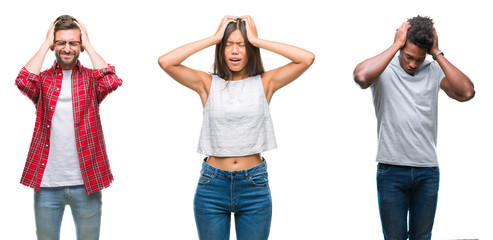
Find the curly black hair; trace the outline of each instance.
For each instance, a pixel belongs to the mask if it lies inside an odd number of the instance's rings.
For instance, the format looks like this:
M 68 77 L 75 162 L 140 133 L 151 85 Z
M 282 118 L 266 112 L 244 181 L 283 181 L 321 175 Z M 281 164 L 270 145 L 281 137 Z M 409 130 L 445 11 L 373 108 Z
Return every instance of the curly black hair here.
M 418 15 L 418 16 L 408 19 L 411 26 L 407 33 L 407 40 L 419 47 L 424 48 L 429 50 L 433 46 L 434 37 L 433 33 L 434 29 L 433 25 L 434 23 L 432 19 L 428 17 L 423 17 Z

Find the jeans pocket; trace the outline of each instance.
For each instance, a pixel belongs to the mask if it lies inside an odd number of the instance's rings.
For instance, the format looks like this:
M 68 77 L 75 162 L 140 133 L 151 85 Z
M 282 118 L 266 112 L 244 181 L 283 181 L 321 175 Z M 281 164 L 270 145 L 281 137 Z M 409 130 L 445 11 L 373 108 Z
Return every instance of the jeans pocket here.
M 431 171 L 432 170 L 435 172 L 439 173 L 439 167 L 431 167 Z
M 377 173 L 380 174 L 384 174 L 391 170 L 392 166 L 391 165 L 379 163 L 377 167 Z
M 266 171 L 262 171 L 249 176 L 248 178 L 250 183 L 255 186 L 264 186 L 268 184 L 268 174 Z
M 210 183 L 214 177 L 215 176 L 211 173 L 203 169 L 202 169 L 200 174 L 200 178 L 199 179 L 198 184 L 202 185 L 206 185 Z

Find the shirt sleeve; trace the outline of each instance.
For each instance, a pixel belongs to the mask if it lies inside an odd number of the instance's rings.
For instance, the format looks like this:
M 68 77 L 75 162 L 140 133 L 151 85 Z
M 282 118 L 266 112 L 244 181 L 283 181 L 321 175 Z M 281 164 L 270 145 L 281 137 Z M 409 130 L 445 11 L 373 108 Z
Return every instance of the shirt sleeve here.
M 40 92 L 40 76 L 32 73 L 28 71 L 24 66 L 19 73 L 16 79 L 15 84 L 21 92 L 32 100 L 34 104 L 37 104 L 39 98 Z
M 96 90 L 97 94 L 98 102 L 101 103 L 107 95 L 115 90 L 120 86 L 122 85 L 122 81 L 115 73 L 115 67 L 109 64 L 107 68 L 99 69 L 93 69 L 93 74 L 92 74 L 96 81 Z
M 438 63 L 439 62 L 434 61 L 431 65 L 433 68 L 433 72 L 435 75 L 437 79 L 438 83 L 438 89 L 440 89 L 440 86 L 441 82 L 446 76 L 445 74 Z

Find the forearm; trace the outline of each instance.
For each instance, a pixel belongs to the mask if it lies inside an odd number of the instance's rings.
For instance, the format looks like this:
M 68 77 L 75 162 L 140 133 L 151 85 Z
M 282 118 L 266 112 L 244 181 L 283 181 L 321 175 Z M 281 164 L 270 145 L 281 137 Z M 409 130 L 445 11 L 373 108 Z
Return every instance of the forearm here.
M 50 49 L 51 44 L 47 42 L 44 42 L 40 48 L 30 60 L 26 63 L 25 67 L 27 71 L 34 74 L 39 75 L 40 72 L 44 62 L 45 57 L 47 53 Z
M 91 61 L 92 65 L 94 69 L 100 69 L 107 68 L 108 66 L 107 62 L 96 52 L 93 46 L 89 44 L 85 46 L 84 50 L 88 52 L 87 53 Z
M 453 98 L 459 101 L 465 101 L 469 100 L 474 97 L 475 92 L 473 83 L 466 75 L 447 60 L 443 54 L 441 54 L 436 57 L 436 60 L 440 66 L 444 73 L 446 77 L 444 81 L 448 81 L 446 83 L 442 83 L 441 85 L 447 93 L 449 95 Z
M 255 46 L 279 54 L 291 60 L 295 64 L 302 64 L 308 67 L 313 63 L 315 57 L 313 53 L 304 49 L 294 46 L 287 44 L 260 39 L 257 38 L 251 42 Z
M 397 52 L 401 47 L 398 45 L 394 44 L 383 52 L 374 57 L 366 60 L 357 65 L 353 73 L 353 77 L 355 81 L 359 84 L 361 88 L 365 89 L 372 85 L 379 77 L 383 72 Z
M 159 57 L 158 61 L 160 65 L 163 70 L 168 71 L 170 68 L 178 66 L 189 57 L 194 54 L 206 48 L 214 45 L 218 42 L 213 36 L 207 38 L 187 44 L 183 46 L 177 48 Z

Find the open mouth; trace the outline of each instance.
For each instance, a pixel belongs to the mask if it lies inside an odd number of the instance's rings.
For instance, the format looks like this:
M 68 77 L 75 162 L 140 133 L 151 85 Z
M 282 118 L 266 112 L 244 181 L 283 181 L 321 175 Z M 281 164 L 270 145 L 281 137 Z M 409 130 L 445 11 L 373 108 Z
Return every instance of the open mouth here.
M 241 60 L 242 59 L 235 58 L 231 58 L 233 59 L 228 59 L 234 64 L 238 64 Z

